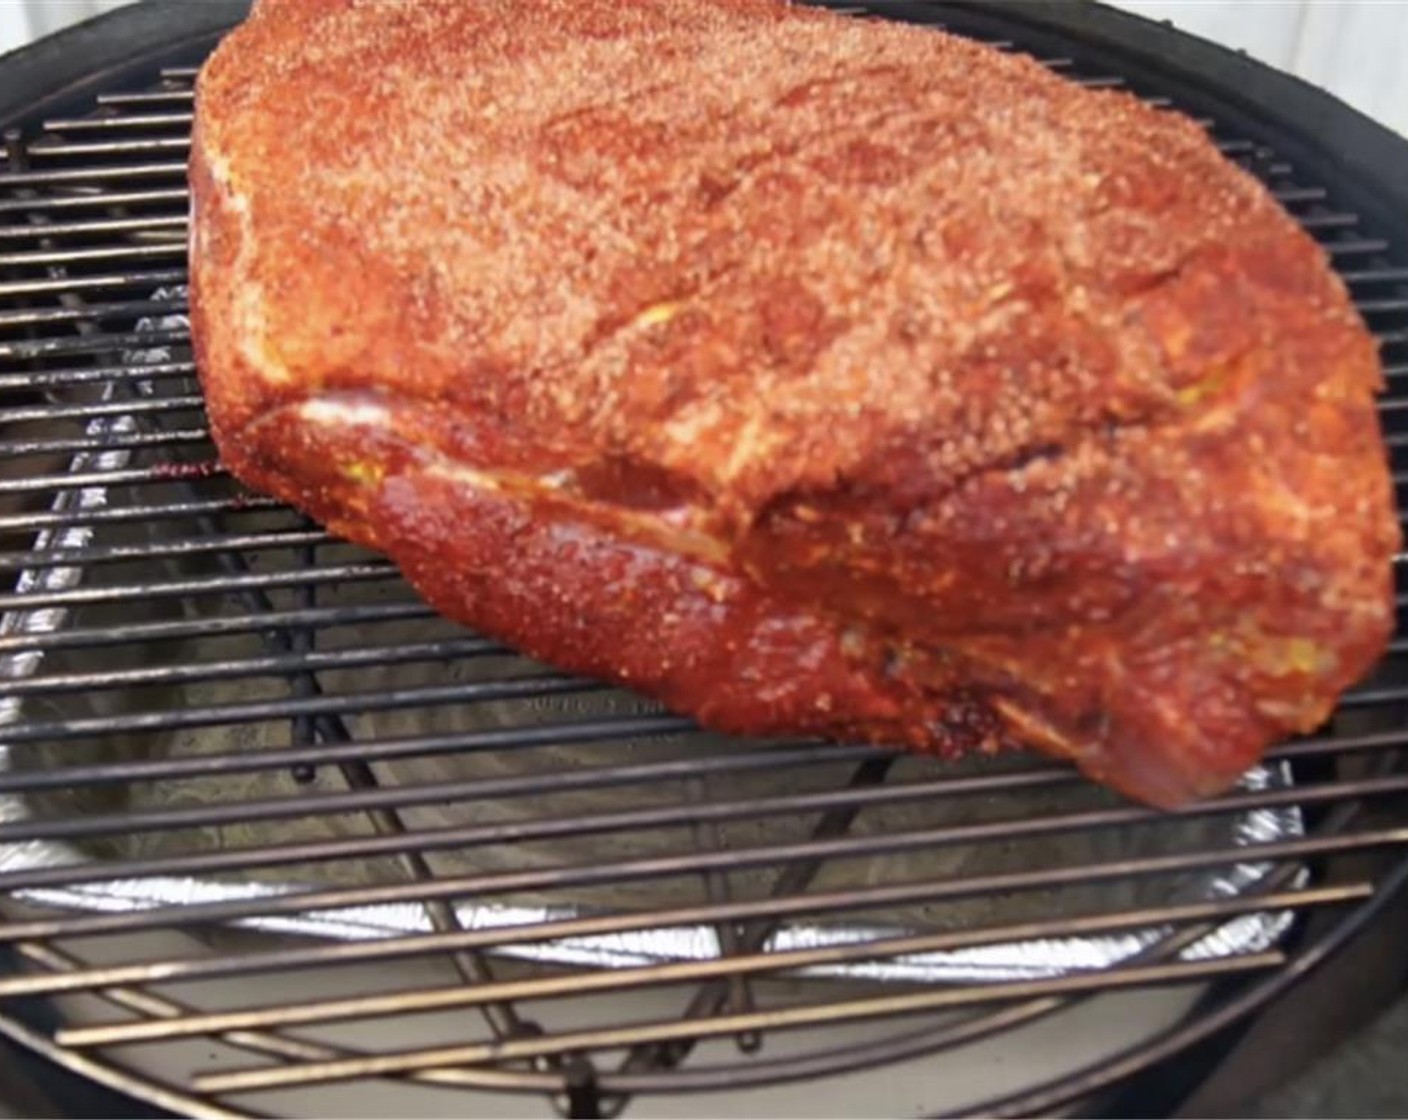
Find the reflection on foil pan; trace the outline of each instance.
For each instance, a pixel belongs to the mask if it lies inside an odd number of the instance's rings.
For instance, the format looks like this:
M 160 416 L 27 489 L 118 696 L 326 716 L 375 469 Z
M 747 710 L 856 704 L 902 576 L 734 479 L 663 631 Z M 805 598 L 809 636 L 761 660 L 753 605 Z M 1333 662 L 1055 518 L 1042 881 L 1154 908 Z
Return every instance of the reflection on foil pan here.
M 1054 976 L 1073 971 L 1108 968 L 1159 942 L 1170 931 L 1153 927 L 1121 934 L 1006 943 L 817 968 L 809 974 L 862 980 L 904 982 L 985 982 Z M 19 891 L 15 897 L 50 907 L 112 912 L 270 896 L 328 885 L 315 882 L 237 882 L 194 878 L 152 877 Z M 712 926 L 662 928 L 503 947 L 501 955 L 563 965 L 614 968 L 719 957 L 720 943 Z M 407 904 L 357 907 L 251 919 L 238 925 L 270 933 L 344 940 L 368 940 L 432 931 L 431 919 L 420 905 Z M 1219 957 L 1268 949 L 1292 922 L 1289 913 L 1265 913 L 1235 917 L 1183 951 L 1184 959 Z M 457 917 L 466 929 L 489 929 L 570 919 L 595 911 L 590 906 L 529 899 L 511 904 L 459 904 Z M 768 947 L 778 950 L 820 947 L 902 935 L 913 930 L 902 917 L 863 924 L 783 925 L 769 938 Z M 1219 818 L 1217 842 L 1244 848 L 1303 835 L 1301 813 L 1293 807 L 1261 810 Z M 1172 901 L 1185 902 L 1253 893 L 1272 868 L 1249 860 L 1182 880 Z M 38 841 L 0 846 L 0 872 L 14 872 L 102 859 L 75 846 Z M 9 611 L 0 618 L 0 636 L 57 632 L 72 623 L 66 608 Z M 85 576 L 80 566 L 57 566 L 21 572 L 17 591 L 45 593 L 77 586 Z M 58 553 L 90 544 L 93 530 L 85 525 L 37 532 L 32 550 Z M 130 464 L 131 451 L 115 450 L 75 454 L 69 470 L 91 474 L 119 470 Z M 110 503 L 108 488 L 90 487 L 60 492 L 50 507 L 56 511 L 96 510 Z M 26 678 L 39 671 L 45 652 L 32 650 L 0 658 L 0 680 Z M 1290 786 L 1290 768 L 1280 764 L 1260 767 L 1245 776 L 1242 788 L 1258 790 Z M 43 814 L 32 798 L 0 795 L 0 821 L 17 822 Z M 133 416 L 97 417 L 86 428 L 90 437 L 115 436 L 136 430 Z M 125 353 L 128 367 L 172 361 L 170 350 L 158 348 Z M 21 697 L 0 697 L 0 729 L 23 718 Z M 138 330 L 167 330 L 188 326 L 182 315 L 142 321 Z M 0 771 L 19 768 L 12 750 L 0 742 Z M 157 300 L 184 297 L 184 288 L 153 292 Z M 137 382 L 138 392 L 155 393 L 152 383 Z M 113 385 L 106 385 L 103 400 L 114 400 Z

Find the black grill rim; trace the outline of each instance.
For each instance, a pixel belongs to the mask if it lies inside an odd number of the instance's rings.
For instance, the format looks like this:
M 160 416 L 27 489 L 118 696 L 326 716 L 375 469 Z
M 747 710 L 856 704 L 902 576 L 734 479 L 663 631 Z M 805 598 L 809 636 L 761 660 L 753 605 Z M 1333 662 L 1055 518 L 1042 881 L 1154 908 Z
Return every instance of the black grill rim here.
M 203 0 L 197 5 L 178 0 L 147 0 L 101 15 L 0 56 L 7 80 L 0 94 L 0 129 L 29 127 L 47 116 L 63 116 L 67 107 L 81 107 L 101 93 L 121 85 L 134 70 L 182 63 L 197 64 L 220 37 L 247 16 L 252 0 Z
M 1403 215 L 1408 213 L 1408 145 L 1388 130 L 1310 86 L 1225 49 L 1097 4 L 1067 5 L 1055 0 L 1008 0 L 1000 4 L 911 0 L 808 0 L 836 9 L 864 8 L 876 14 L 925 22 L 942 21 L 954 30 L 993 40 L 1016 36 L 1035 53 L 1098 55 L 1106 69 L 1139 76 L 1135 83 L 1178 87 L 1180 107 L 1191 113 L 1214 112 L 1224 127 L 1275 147 L 1278 154 L 1315 169 L 1316 181 L 1328 184 L 1338 203 L 1351 202 L 1372 229 L 1398 231 L 1392 249 L 1404 256 Z M 174 0 L 147 0 L 142 4 L 105 16 L 0 59 L 10 96 L 0 93 L 0 128 L 28 126 L 113 89 L 138 68 L 198 61 L 222 30 L 236 23 L 248 7 L 245 0 L 213 0 L 197 6 Z M 1089 1069 L 978 1107 L 982 1114 L 1018 1115 L 1045 1111 L 1101 1091 L 1211 1034 L 1237 1024 L 1326 959 L 1368 923 L 1408 878 L 1408 858 L 1403 858 L 1383 880 L 1377 893 L 1295 958 L 1295 968 L 1281 968 L 1263 980 L 1236 985 L 1227 1001 L 1191 1022 L 1131 1050 L 1108 1068 Z M 232 1115 L 203 1099 L 133 1080 L 54 1043 L 42 1033 L 0 1015 L 0 1032 L 69 1068 L 128 1093 L 137 1090 L 151 1103 L 189 1115 Z M 614 1079 L 606 1088 L 641 1091 L 689 1088 L 678 1084 L 649 1086 L 649 1074 Z M 148 272 L 164 283 L 180 274 Z M 933 1048 L 916 1039 L 914 1054 Z M 130 189 L 144 189 L 139 177 Z

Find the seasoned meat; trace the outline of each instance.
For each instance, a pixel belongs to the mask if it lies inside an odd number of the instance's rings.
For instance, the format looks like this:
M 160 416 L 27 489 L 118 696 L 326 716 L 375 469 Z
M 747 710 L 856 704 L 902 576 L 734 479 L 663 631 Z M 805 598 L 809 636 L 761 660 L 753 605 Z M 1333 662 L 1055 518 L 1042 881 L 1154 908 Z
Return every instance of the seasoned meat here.
M 200 74 L 191 169 L 193 319 L 201 374 L 219 451 L 237 476 L 390 557 L 437 610 L 566 669 L 627 684 L 721 731 L 856 738 L 948 754 L 1018 741 L 1062 757 L 1130 795 L 1166 807 L 1227 788 L 1276 738 L 1313 729 L 1381 653 L 1393 622 L 1391 559 L 1400 542 L 1374 401 L 1382 377 L 1374 344 L 1317 245 L 1191 121 L 1115 92 L 1085 91 L 1025 59 L 931 31 L 758 0 L 423 0 L 263 0 Z

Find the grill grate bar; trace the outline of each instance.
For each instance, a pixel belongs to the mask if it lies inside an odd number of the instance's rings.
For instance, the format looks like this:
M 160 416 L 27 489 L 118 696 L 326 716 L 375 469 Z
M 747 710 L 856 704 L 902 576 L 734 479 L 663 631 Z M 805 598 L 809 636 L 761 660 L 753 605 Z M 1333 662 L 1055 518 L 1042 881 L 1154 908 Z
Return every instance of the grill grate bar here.
M 148 467 L 124 468 L 102 471 L 76 471 L 64 474 L 0 478 L 0 493 L 41 493 L 142 483 L 168 483 L 191 477 L 210 478 L 225 477 L 228 473 L 222 465 L 211 462 L 194 464 L 165 464 Z M 65 524 L 79 524 L 103 519 L 108 514 L 118 515 L 119 510 L 108 511 L 74 511 Z M 258 496 L 244 496 L 231 500 L 245 506 L 260 501 Z
M 1401 298 L 1386 298 L 1356 301 L 1356 306 L 1360 312 L 1365 314 L 1399 312 L 1408 311 L 1408 297 Z
M 1329 756 L 1366 751 L 1383 751 L 1392 759 L 1397 757 L 1397 752 L 1406 745 L 1402 731 L 1394 731 L 1355 736 L 1331 736 L 1303 739 L 1277 745 L 1267 752 L 1267 761 L 1295 761 L 1314 756 Z
M 186 300 L 169 299 L 89 304 L 81 307 L 29 308 L 0 312 L 0 327 L 34 326 L 111 320 L 117 318 L 136 318 L 188 311 Z
M 292 914 L 391 904 L 409 904 L 547 889 L 579 888 L 699 874 L 712 868 L 738 870 L 812 860 L 871 857 L 928 847 L 933 830 L 908 832 L 735 849 L 724 853 L 698 853 L 620 861 L 608 867 L 597 865 L 495 873 L 481 876 L 445 876 L 431 883 L 376 884 L 362 887 L 301 890 L 260 897 L 176 905 L 159 905 L 140 911 L 97 913 L 11 922 L 0 926 L 0 943 L 107 935 L 150 929 L 248 921 Z M 861 888 L 842 893 L 852 909 L 1077 886 L 1132 878 L 1182 873 L 1241 862 L 1298 860 L 1408 845 L 1408 826 L 1161 855 L 1095 862 L 1078 867 L 1055 867 Z
M 252 551 L 329 543 L 335 539 L 325 529 L 285 530 L 244 534 L 225 534 L 215 537 L 197 537 L 176 541 L 165 541 L 151 544 L 99 546 L 38 552 L 0 553 L 0 571 L 11 570 L 43 564 L 54 566 L 155 559 L 241 550 Z
M 184 233 L 188 225 L 188 219 L 183 215 L 144 215 L 136 217 L 113 218 L 51 222 L 42 226 L 28 225 L 0 226 L 0 239 L 16 239 L 31 240 L 41 237 L 46 239 L 67 236 L 174 230 Z
M 192 111 L 182 112 L 138 113 L 115 116 L 100 116 L 52 119 L 44 123 L 45 130 L 51 132 L 109 132 L 127 128 L 166 127 L 181 127 L 189 129 L 195 119 Z M 105 102 L 99 97 L 99 104 L 113 104 L 109 101 Z
M 8 744 L 63 740 L 93 736 L 195 728 L 224 724 L 242 724 L 284 719 L 298 715 L 329 715 L 470 703 L 590 691 L 604 686 L 578 678 L 556 675 L 547 675 L 491 681 L 378 690 L 304 698 L 211 705 L 173 710 L 146 711 L 119 716 L 21 723 L 5 729 Z M 39 830 L 55 828 L 70 836 L 91 828 L 97 819 L 91 816 L 82 821 L 11 824 L 0 823 L 0 839 L 19 828 L 35 836 Z M 127 828 L 138 828 L 143 817 L 129 816 Z
M 149 364 L 40 370 L 9 374 L 0 374 L 0 390 L 47 388 L 64 388 L 73 386 L 114 381 L 151 381 L 177 375 L 192 377 L 196 374 L 194 363 L 182 361 Z
M 154 288 L 165 284 L 186 282 L 187 274 L 185 268 L 66 278 L 34 278 L 16 281 L 0 282 L 0 297 L 29 297 L 49 294 L 74 295 L 80 292 L 137 286 Z
M 291 512 L 287 507 L 271 498 L 255 495 L 240 493 L 228 498 L 199 500 L 79 511 L 58 510 L 32 514 L 0 515 L 0 530 L 8 530 L 50 527 L 71 527 L 118 523 L 156 521 L 187 518 L 198 515 L 223 514 L 230 516 L 268 511 Z M 211 470 L 210 477 L 216 477 L 220 472 Z M 151 481 L 143 471 L 143 481 Z
M 0 343 L 0 359 L 29 360 L 72 354 L 151 350 L 189 341 L 188 331 L 183 330 L 156 330 L 116 335 L 94 333 L 76 337 L 49 338 L 16 342 Z
M 149 161 L 70 168 L 51 168 L 35 171 L 0 171 L 0 189 L 10 189 L 18 187 L 40 187 L 160 178 L 185 179 L 187 168 L 186 161 Z
M 134 140 L 66 141 L 43 141 L 32 144 L 28 150 L 31 157 L 43 158 L 85 156 L 152 156 L 169 152 L 188 151 L 190 147 L 189 136 L 175 137 L 143 138 Z
M 194 91 L 190 89 L 172 89 L 168 90 L 153 90 L 137 92 L 113 92 L 99 94 L 95 99 L 97 104 L 101 106 L 145 105 L 169 103 L 192 102 L 194 97 Z
M 793 971 L 1038 939 L 1105 934 L 1140 928 L 1222 919 L 1284 907 L 1315 909 L 1360 901 L 1373 893 L 1369 884 L 1352 884 L 1347 888 L 1335 887 L 1181 905 L 990 926 L 977 929 L 892 937 L 813 948 L 778 950 L 729 958 L 574 974 L 498 984 L 492 989 L 435 988 L 411 990 L 390 995 L 316 1001 L 152 1021 L 63 1030 L 57 1035 L 63 1044 L 78 1047 L 140 1043 L 247 1029 L 262 1029 L 430 1012 L 472 1006 L 489 998 L 532 1000 L 619 987 L 626 989 L 695 982 L 741 974 Z M 103 985 L 138 983 L 152 979 L 152 970 L 141 967 L 111 971 L 122 979 L 103 980 Z
M 1356 226 L 1359 222 L 1359 216 L 1352 213 L 1333 212 L 1324 214 L 1301 216 L 1297 219 L 1300 225 L 1307 230 L 1342 229 Z
M 387 562 L 367 562 L 356 564 L 347 564 L 309 571 L 291 571 L 231 576 L 196 577 L 179 580 L 153 581 L 141 584 L 105 587 L 79 587 L 62 591 L 0 595 L 0 610 L 25 609 L 43 606 L 67 606 L 122 602 L 140 598 L 163 598 L 223 594 L 238 591 L 341 582 L 365 582 L 390 579 L 397 576 L 396 570 Z
M 417 600 L 402 603 L 372 604 L 344 607 L 321 607 L 177 621 L 129 624 L 124 626 L 63 630 L 42 634 L 13 634 L 0 636 L 0 652 L 84 648 L 163 640 L 177 640 L 194 637 L 215 637 L 275 630 L 364 626 L 386 622 L 433 618 L 433 610 Z
M 94 209 L 117 209 L 129 206 L 143 206 L 155 203 L 175 203 L 184 208 L 188 204 L 189 195 L 187 187 L 179 187 L 121 191 L 104 191 L 89 187 L 80 188 L 83 193 L 47 195 L 0 200 L 0 214 L 11 213 L 34 214 L 53 210 L 62 211 Z
M 428 642 L 262 656 L 192 664 L 164 665 L 132 669 L 85 671 L 32 677 L 7 683 L 7 694 L 31 694 L 132 687 L 157 684 L 162 685 L 342 669 L 374 665 L 392 665 L 453 658 L 469 658 L 512 653 L 501 644 L 484 639 L 467 637 Z
M 1369 269 L 1353 270 L 1347 270 L 1339 273 L 1342 279 L 1349 283 L 1391 283 L 1408 282 L 1408 268 L 1398 267 L 1378 267 Z
M 15 423 L 23 421 L 48 421 L 66 419 L 88 419 L 101 416 L 118 416 L 168 412 L 183 410 L 203 410 L 203 399 L 199 394 L 161 399 L 104 401 L 77 405 L 42 405 L 0 408 L 0 422 Z
M 185 257 L 187 250 L 185 240 L 168 243 L 140 244 L 78 249 L 28 250 L 5 253 L 0 253 L 0 266 L 13 267 L 28 267 L 46 265 L 64 266 L 99 261 L 122 260 L 142 260 L 158 257 Z
M 1340 241 L 1322 242 L 1322 247 L 1333 257 L 1340 257 L 1384 252 L 1389 248 L 1388 243 L 1382 239 L 1376 238 L 1359 238 Z
M 25 770 L 6 774 L 0 787 L 9 793 L 62 787 L 61 774 L 83 784 L 184 779 L 208 775 L 291 769 L 311 763 L 337 763 L 358 757 L 374 762 L 449 753 L 521 750 L 572 743 L 589 743 L 651 737 L 694 730 L 694 725 L 682 716 L 656 715 L 477 732 L 366 741 L 364 754 L 356 754 L 356 744 L 321 744 L 268 749 L 253 753 L 184 756 L 166 761 L 133 761 L 51 770 Z M 739 759 L 737 769 L 748 772 L 787 768 L 817 761 L 844 762 L 886 754 L 878 747 L 829 745 L 824 756 L 817 753 L 817 746 L 778 746 L 755 750 Z M 1062 771 L 1051 767 L 1039 780 L 1026 771 L 1018 779 L 1008 774 L 994 779 L 986 789 L 997 791 L 1034 784 L 1047 785 L 1066 780 Z M 677 765 L 680 770 L 696 769 L 713 773 L 729 773 L 731 756 L 701 754 Z
M 19 441 L 0 441 L 0 456 L 13 458 L 41 454 L 70 453 L 86 451 L 132 451 L 146 448 L 201 444 L 208 442 L 210 433 L 205 427 L 172 431 L 124 434 L 120 439 L 105 435 L 59 439 Z M 43 564 L 52 558 L 48 554 L 31 554 L 36 562 Z

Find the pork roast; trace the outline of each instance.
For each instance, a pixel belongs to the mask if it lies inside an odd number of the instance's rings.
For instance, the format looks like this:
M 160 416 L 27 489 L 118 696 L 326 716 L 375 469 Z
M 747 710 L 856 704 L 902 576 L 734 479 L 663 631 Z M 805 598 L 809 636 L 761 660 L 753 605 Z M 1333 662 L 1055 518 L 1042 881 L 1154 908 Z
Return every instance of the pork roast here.
M 927 29 L 844 17 L 772 0 L 261 0 L 200 73 L 192 155 L 192 312 L 199 369 L 220 454 L 236 476 L 391 558 L 437 610 L 546 662 L 634 688 L 720 731 L 859 739 L 948 753 L 1020 742 L 1072 760 L 1091 777 L 1163 807 L 1225 789 L 1277 738 L 1313 729 L 1380 654 L 1393 624 L 1392 557 L 1400 541 L 1374 399 L 1382 378 L 1375 345 L 1318 246 L 1253 178 L 1223 158 L 1198 124 L 1122 93 L 1081 89 L 1030 60 Z

